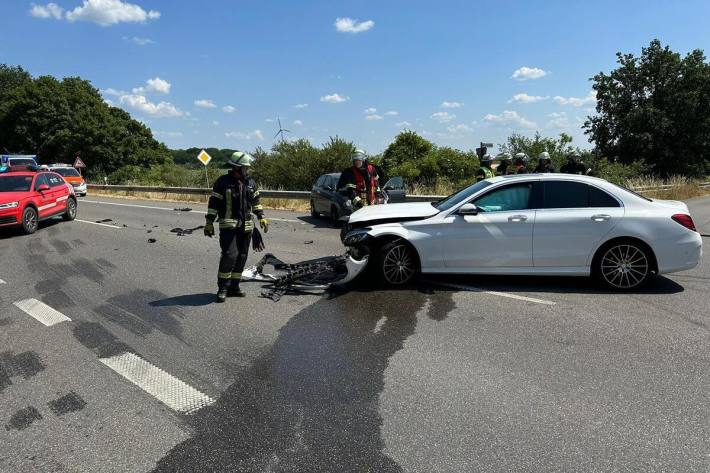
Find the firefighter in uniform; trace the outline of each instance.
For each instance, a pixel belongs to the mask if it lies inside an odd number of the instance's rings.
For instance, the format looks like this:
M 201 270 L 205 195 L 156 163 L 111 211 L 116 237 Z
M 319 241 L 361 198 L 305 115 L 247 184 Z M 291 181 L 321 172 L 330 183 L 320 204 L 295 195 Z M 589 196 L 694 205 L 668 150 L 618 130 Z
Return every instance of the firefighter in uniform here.
M 538 165 L 533 172 L 537 173 L 554 173 L 555 169 L 552 163 L 551 158 L 549 152 L 545 151 L 540 153 L 538 157 Z
M 378 203 L 378 193 L 380 193 L 379 180 L 379 175 L 375 166 L 367 162 L 366 154 L 361 150 L 356 150 L 352 157 L 353 165 L 342 172 L 337 185 L 338 190 L 344 190 L 351 201 L 353 208 L 357 209 L 365 205 L 374 205 Z
M 224 302 L 228 296 L 245 297 L 239 285 L 246 262 L 253 229 L 252 212 L 258 217 L 260 225 L 264 232 L 268 232 L 268 220 L 264 217 L 263 208 L 260 202 L 259 191 L 255 181 L 248 176 L 253 158 L 247 153 L 236 151 L 227 162 L 232 169 L 215 182 L 209 201 L 204 234 L 209 237 L 215 236 L 214 222 L 218 221 L 221 252 L 218 273 L 218 285 L 217 302 Z
M 481 165 L 476 175 L 477 182 L 490 178 L 494 177 L 494 173 L 491 167 L 493 160 L 490 155 L 486 154 L 481 159 L 480 163 Z
M 507 175 L 512 173 L 511 166 L 512 162 L 511 161 L 511 155 L 507 152 L 503 152 L 496 157 L 501 161 L 496 170 L 496 174 L 500 176 Z
M 578 153 L 574 152 L 569 154 L 567 158 L 567 163 L 561 167 L 561 172 L 569 174 L 592 175 L 592 169 L 586 166 L 583 161 L 582 156 Z
M 527 166 L 528 157 L 524 152 L 516 153 L 514 160 L 515 174 L 524 174 L 528 173 Z

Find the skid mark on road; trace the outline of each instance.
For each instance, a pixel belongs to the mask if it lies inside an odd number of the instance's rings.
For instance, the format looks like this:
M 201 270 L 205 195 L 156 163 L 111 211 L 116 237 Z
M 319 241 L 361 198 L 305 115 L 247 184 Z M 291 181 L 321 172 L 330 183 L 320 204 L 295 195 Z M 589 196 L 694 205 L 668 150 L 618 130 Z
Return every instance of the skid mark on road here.
M 26 299 L 14 303 L 14 305 L 38 321 L 46 326 L 52 326 L 62 322 L 71 321 L 71 319 L 58 311 L 36 299 Z
M 34 406 L 29 406 L 25 408 L 17 411 L 11 416 L 9 423 L 5 425 L 5 430 L 23 430 L 29 427 L 34 422 L 42 419 L 42 415 Z
M 87 403 L 79 395 L 72 391 L 67 394 L 56 399 L 48 403 L 49 407 L 55 415 L 60 416 L 71 412 L 75 412 L 83 409 Z
M 437 286 L 472 292 L 478 292 L 496 296 L 540 304 L 545 305 L 556 305 L 556 303 L 552 301 L 522 296 L 514 294 L 495 291 L 491 291 L 476 287 L 451 283 L 438 282 L 429 280 L 425 280 L 426 283 Z
M 134 354 L 130 352 L 98 360 L 175 411 L 185 414 L 191 414 L 202 408 L 213 404 L 215 400 Z

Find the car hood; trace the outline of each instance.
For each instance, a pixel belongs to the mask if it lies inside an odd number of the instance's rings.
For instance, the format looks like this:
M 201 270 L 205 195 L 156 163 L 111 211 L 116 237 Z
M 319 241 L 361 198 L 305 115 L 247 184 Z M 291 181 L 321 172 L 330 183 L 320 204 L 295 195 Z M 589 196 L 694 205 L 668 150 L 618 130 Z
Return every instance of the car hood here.
M 681 201 L 670 200 L 654 199 L 652 201 L 656 204 L 660 205 L 667 208 L 674 209 L 686 213 L 690 212 L 687 206 L 688 205 Z
M 395 219 L 400 220 L 428 218 L 440 212 L 428 202 L 421 202 L 419 203 L 403 203 L 379 205 L 365 207 L 356 211 L 350 216 L 349 223 L 356 223 L 380 220 L 386 220 Z
M 29 192 L 0 192 L 0 204 L 4 204 L 21 200 L 27 196 Z

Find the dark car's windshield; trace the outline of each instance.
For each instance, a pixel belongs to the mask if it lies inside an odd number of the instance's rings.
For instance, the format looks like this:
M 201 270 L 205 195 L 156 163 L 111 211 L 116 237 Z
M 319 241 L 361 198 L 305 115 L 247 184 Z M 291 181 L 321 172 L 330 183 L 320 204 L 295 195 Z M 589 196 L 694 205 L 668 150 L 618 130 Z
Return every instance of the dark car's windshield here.
M 9 163 L 12 166 L 34 166 L 37 164 L 36 163 L 33 159 L 29 158 L 10 158 Z
M 51 170 L 65 177 L 76 177 L 80 176 L 79 172 L 76 169 L 72 168 L 55 168 Z
M 465 201 L 478 192 L 491 185 L 491 183 L 484 180 L 485 181 L 480 181 L 449 196 L 442 200 L 432 203 L 432 205 L 440 211 L 448 210 Z
M 9 176 L 0 176 L 0 192 L 20 192 L 29 191 L 33 180 L 32 176 Z

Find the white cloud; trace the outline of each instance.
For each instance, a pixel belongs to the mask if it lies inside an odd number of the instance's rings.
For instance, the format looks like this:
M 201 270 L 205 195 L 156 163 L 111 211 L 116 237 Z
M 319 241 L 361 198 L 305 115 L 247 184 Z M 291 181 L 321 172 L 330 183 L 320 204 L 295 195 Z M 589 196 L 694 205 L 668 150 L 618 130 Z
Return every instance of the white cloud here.
M 235 138 L 245 140 L 254 140 L 263 141 L 264 137 L 262 131 L 257 129 L 251 132 L 229 132 L 225 133 L 225 137 L 231 138 Z
M 183 133 L 179 131 L 155 131 L 154 133 L 159 136 L 168 137 L 182 137 Z
M 397 116 L 400 114 L 396 111 L 388 111 L 384 114 L 387 116 Z
M 567 116 L 561 115 L 563 116 L 556 117 L 549 121 L 546 126 L 551 129 L 564 130 L 570 128 L 571 124 Z
M 334 94 L 324 96 L 319 99 L 321 100 L 319 101 L 333 104 L 340 103 L 350 100 L 348 96 L 343 96 L 339 94 L 335 93 L 332 93 Z
M 104 101 L 107 105 L 112 106 L 114 106 L 114 102 L 112 100 L 108 99 L 104 99 Z
M 382 120 L 383 118 L 382 116 L 375 114 L 370 114 L 365 117 L 367 119 L 365 120 L 374 121 Z
M 299 109 L 304 109 L 308 107 L 308 104 L 306 103 L 301 103 L 303 104 L 298 104 L 294 106 L 294 108 Z
M 117 96 L 126 95 L 127 93 L 128 92 L 118 90 L 111 88 L 107 88 L 109 89 L 102 89 L 101 92 L 102 94 L 107 95 Z
M 303 122 L 300 120 L 294 120 L 293 124 L 296 126 L 303 126 Z
M 472 128 L 465 124 L 458 124 L 456 125 L 452 125 L 447 127 L 447 131 L 452 134 L 454 134 L 469 133 L 473 131 Z
M 457 115 L 447 112 L 436 112 L 431 115 L 430 118 L 435 120 L 441 123 L 448 123 L 455 119 Z
M 52 18 L 60 21 L 63 17 L 64 12 L 63 8 L 54 3 L 49 3 L 45 6 L 32 4 L 32 7 L 29 13 L 33 17 L 45 19 Z
M 549 72 L 539 68 L 535 67 L 531 68 L 526 66 L 524 66 L 514 71 L 511 77 L 516 80 L 522 81 L 538 79 L 548 75 Z
M 220 124 L 220 122 L 215 120 L 213 120 L 212 123 L 214 126 L 219 126 Z
M 596 103 L 596 91 L 590 91 L 586 96 L 581 98 L 556 96 L 552 98 L 557 104 L 562 105 L 571 105 L 577 107 L 581 107 L 588 104 Z
M 366 114 L 375 114 L 377 111 L 377 109 L 372 107 L 368 108 L 363 112 Z
M 549 99 L 549 96 L 539 96 L 529 95 L 525 93 L 520 93 L 513 96 L 507 103 L 514 103 L 512 102 L 521 103 L 533 103 Z
M 158 77 L 154 77 L 156 78 L 146 80 L 147 86 L 147 91 L 159 93 L 164 94 L 170 94 L 171 85 L 170 83 Z
M 448 101 L 444 101 L 440 106 L 441 108 L 450 109 L 461 108 L 464 104 L 460 102 L 456 102 L 454 101 L 450 102 Z
M 208 109 L 212 109 L 217 107 L 215 103 L 211 100 L 207 99 L 201 99 L 199 100 L 195 100 L 194 103 L 195 106 L 201 108 Z
M 153 10 L 147 11 L 138 5 L 118 0 L 83 0 L 83 4 L 65 13 L 65 19 L 70 22 L 77 21 L 87 21 L 95 23 L 101 26 L 109 26 L 120 23 L 143 23 L 149 20 L 154 20 L 160 18 L 160 12 Z
M 488 114 L 482 119 L 490 123 L 504 126 L 517 127 L 529 129 L 537 128 L 537 124 L 521 116 L 515 111 L 504 111 L 501 115 Z
M 375 23 L 374 21 L 370 20 L 359 22 L 357 20 L 346 17 L 342 18 L 337 18 L 334 24 L 337 31 L 347 33 L 352 33 L 354 34 L 364 32 L 374 27 Z
M 266 123 L 273 123 L 275 120 L 268 118 L 264 120 Z
M 410 122 L 404 121 L 400 122 L 395 123 L 395 126 L 401 128 L 407 128 L 412 126 Z
M 152 39 L 146 38 L 137 37 L 133 36 L 135 37 L 123 37 L 124 40 L 129 41 L 139 46 L 144 46 L 149 44 L 153 44 L 155 43 Z
M 132 94 L 128 94 L 120 96 L 120 103 L 128 107 L 150 116 L 158 118 L 165 117 L 180 117 L 186 114 L 169 102 L 163 102 L 155 103 L 148 101 L 144 95 Z
M 231 105 L 227 105 L 222 107 L 222 111 L 226 113 L 234 113 L 236 110 L 237 109 L 233 106 Z

